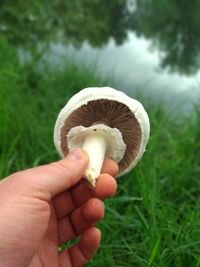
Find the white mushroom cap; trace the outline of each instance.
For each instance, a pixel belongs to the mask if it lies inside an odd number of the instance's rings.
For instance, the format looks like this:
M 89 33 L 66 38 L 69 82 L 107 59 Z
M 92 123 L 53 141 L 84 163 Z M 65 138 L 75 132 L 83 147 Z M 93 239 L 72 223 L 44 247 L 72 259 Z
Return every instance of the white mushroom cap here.
M 119 175 L 123 175 L 131 170 L 141 158 L 145 150 L 146 145 L 148 141 L 150 130 L 150 125 L 148 115 L 140 102 L 131 98 L 124 93 L 109 87 L 90 87 L 82 90 L 73 96 L 59 114 L 54 129 L 54 142 L 57 150 L 61 157 L 65 157 L 69 151 L 69 145 L 67 142 L 67 136 L 71 128 L 79 126 L 89 127 L 98 122 L 102 123 L 112 128 L 116 128 L 121 132 L 123 140 L 126 145 L 126 150 L 124 154 L 124 157 L 119 163 L 120 170 Z

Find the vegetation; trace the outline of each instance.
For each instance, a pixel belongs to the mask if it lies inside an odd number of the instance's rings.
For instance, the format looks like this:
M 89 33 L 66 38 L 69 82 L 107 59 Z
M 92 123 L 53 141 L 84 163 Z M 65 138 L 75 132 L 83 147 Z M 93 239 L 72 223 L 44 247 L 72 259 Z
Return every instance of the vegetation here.
M 106 201 L 106 217 L 99 225 L 103 233 L 102 245 L 97 255 L 88 265 L 102 267 L 106 266 L 131 267 L 135 266 L 140 267 L 152 266 L 159 267 L 200 267 L 200 196 L 199 192 L 200 186 L 200 144 L 199 140 L 200 132 L 200 113 L 198 109 L 192 118 L 183 118 L 183 123 L 173 121 L 170 116 L 161 106 L 155 106 L 146 99 L 139 98 L 144 104 L 150 116 L 151 126 L 151 136 L 148 147 L 143 159 L 131 173 L 118 179 L 118 192 L 115 197 Z M 1 158 L 0 167 L 0 177 L 4 177 L 15 171 L 53 161 L 59 158 L 55 150 L 52 139 L 53 128 L 58 112 L 72 94 L 85 87 L 94 85 L 99 86 L 107 85 L 109 81 L 102 81 L 91 71 L 85 68 L 80 69 L 72 65 L 67 65 L 62 69 L 52 69 L 44 64 L 40 69 L 29 63 L 21 65 L 14 48 L 1 38 L 0 43 L 0 151 Z

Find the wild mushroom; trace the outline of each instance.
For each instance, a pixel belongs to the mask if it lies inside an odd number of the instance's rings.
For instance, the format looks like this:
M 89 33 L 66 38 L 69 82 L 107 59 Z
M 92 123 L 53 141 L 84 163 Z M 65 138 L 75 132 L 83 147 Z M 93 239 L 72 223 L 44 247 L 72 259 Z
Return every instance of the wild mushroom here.
M 125 94 L 110 87 L 95 88 L 91 87 L 82 90 L 73 96 L 59 114 L 54 129 L 54 142 L 57 150 L 61 157 L 65 157 L 72 149 L 78 148 L 82 148 L 88 153 L 89 159 L 89 164 L 84 177 L 94 186 L 101 170 L 104 158 L 112 158 L 119 164 L 119 176 L 123 175 L 131 170 L 141 158 L 145 150 L 146 145 L 148 141 L 150 129 L 149 118 L 141 103 L 136 100 L 129 97 Z

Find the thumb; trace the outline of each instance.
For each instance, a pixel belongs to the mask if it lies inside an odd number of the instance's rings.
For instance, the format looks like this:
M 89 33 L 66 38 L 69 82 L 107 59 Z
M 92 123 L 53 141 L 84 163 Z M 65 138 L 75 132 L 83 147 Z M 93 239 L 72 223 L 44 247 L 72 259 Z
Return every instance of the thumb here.
M 37 189 L 38 193 L 46 193 L 49 199 L 58 194 L 66 190 L 76 184 L 83 176 L 88 164 L 88 158 L 86 152 L 80 149 L 76 149 L 69 153 L 67 157 L 57 162 L 51 163 L 47 165 L 41 166 L 23 171 L 19 173 L 21 177 L 21 184 L 25 183 L 30 189 Z

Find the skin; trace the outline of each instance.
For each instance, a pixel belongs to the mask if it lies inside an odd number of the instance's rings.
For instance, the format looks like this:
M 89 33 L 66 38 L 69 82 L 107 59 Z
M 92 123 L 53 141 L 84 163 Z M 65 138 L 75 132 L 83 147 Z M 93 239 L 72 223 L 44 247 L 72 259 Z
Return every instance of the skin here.
M 9 267 L 81 267 L 94 256 L 100 244 L 101 235 L 100 231 L 94 226 L 104 217 L 104 205 L 102 200 L 115 194 L 117 186 L 114 177 L 118 171 L 118 166 L 114 161 L 110 160 L 105 161 L 95 189 L 91 189 L 85 180 L 81 179 L 86 169 L 88 162 L 87 154 L 80 150 L 75 150 L 69 154 L 66 159 L 46 165 L 30 169 L 16 173 L 0 181 L 0 266 Z M 58 252 L 58 246 L 81 235 L 79 242 L 62 252 Z

